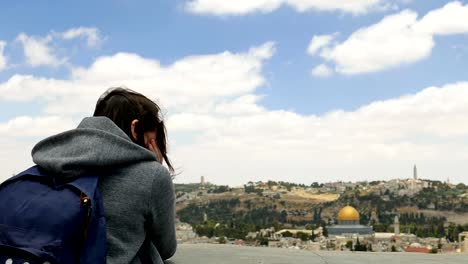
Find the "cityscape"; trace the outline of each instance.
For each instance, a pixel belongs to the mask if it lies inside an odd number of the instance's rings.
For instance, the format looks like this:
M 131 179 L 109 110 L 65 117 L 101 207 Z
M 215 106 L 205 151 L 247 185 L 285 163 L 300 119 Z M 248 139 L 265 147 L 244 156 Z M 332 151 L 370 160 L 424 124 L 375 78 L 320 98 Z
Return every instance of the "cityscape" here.
M 415 164 L 411 178 L 371 182 L 351 182 L 313 183 L 309 186 L 280 182 L 250 182 L 241 187 L 216 186 L 207 182 L 204 176 L 198 184 L 176 184 L 178 217 L 177 234 L 180 243 L 205 243 L 278 248 L 289 248 L 306 250 L 388 252 L 445 253 L 468 253 L 468 212 L 468 186 L 462 183 L 452 184 L 449 179 L 445 182 L 435 181 L 419 178 Z

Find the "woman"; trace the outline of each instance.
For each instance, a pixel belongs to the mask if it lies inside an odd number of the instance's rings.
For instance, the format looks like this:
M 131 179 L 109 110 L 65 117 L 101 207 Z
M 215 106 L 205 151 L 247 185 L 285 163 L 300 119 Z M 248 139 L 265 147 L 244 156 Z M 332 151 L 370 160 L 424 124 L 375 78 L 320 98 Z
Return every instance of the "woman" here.
M 175 216 L 175 199 L 172 178 L 169 172 L 161 163 L 166 163 L 170 171 L 174 171 L 167 154 L 166 130 L 158 105 L 139 93 L 127 89 L 115 88 L 108 91 L 98 100 L 93 117 L 83 119 L 78 128 L 55 135 L 39 142 L 33 149 L 32 154 L 34 162 L 44 169 L 62 177 L 74 177 L 90 171 L 99 171 L 99 189 L 102 194 L 107 226 L 107 263 L 161 263 L 175 254 L 176 244 L 174 220 Z

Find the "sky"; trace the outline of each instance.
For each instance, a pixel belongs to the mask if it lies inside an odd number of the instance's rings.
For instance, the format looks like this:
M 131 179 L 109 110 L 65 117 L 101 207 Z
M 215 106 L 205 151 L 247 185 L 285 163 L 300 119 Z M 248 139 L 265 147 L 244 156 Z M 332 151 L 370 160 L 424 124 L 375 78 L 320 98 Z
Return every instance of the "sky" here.
M 41 139 L 76 127 L 83 118 L 92 115 L 96 101 L 109 87 L 124 86 L 142 93 L 158 103 L 163 109 L 169 136 L 169 153 L 178 173 L 174 181 L 179 183 L 198 182 L 203 175 L 207 181 L 218 184 L 240 185 L 251 181 L 270 180 L 303 183 L 339 181 L 382 180 L 411 177 L 414 163 L 421 178 L 468 184 L 468 1 L 414 0 L 223 0 L 83 1 L 4 1 L 0 3 L 0 144 L 0 182 L 32 165 L 31 149 Z

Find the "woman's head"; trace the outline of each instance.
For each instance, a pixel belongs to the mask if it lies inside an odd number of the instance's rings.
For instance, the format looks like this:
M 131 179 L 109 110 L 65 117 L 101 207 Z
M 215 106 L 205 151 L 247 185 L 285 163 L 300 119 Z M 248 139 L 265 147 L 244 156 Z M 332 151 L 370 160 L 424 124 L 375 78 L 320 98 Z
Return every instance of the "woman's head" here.
M 100 97 L 96 105 L 94 116 L 104 116 L 109 118 L 131 138 L 133 142 L 143 147 L 148 148 L 149 140 L 151 140 L 151 135 L 155 135 L 156 145 L 162 157 L 171 171 L 174 171 L 171 163 L 167 155 L 167 146 L 166 129 L 161 115 L 159 106 L 154 102 L 143 95 L 129 89 L 119 88 L 111 88 Z

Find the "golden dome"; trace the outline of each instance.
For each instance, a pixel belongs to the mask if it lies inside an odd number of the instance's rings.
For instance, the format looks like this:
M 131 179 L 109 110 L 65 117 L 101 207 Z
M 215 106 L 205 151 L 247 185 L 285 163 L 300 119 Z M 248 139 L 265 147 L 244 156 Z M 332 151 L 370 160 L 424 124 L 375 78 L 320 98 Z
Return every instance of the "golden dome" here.
M 350 206 L 345 206 L 339 211 L 338 215 L 337 220 L 344 221 L 356 221 L 360 220 L 360 216 L 359 213 L 354 207 Z

